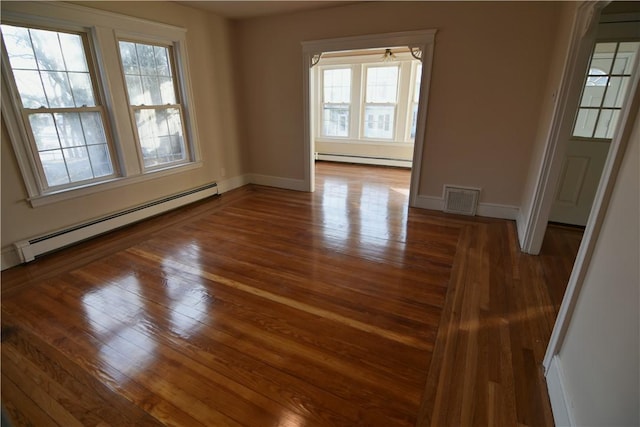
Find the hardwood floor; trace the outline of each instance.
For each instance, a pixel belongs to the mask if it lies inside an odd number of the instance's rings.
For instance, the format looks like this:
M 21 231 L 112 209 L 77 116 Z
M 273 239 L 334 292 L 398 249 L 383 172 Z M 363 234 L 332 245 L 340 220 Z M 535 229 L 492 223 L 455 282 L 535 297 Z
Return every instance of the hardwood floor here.
M 541 257 L 530 257 L 519 253 L 514 222 L 454 216 L 407 207 L 409 174 L 407 170 L 318 163 L 317 191 L 313 195 L 251 185 L 106 235 L 2 273 L 2 402 L 14 425 L 205 426 L 553 426 L 540 364 L 572 263 L 580 233 L 551 232 Z

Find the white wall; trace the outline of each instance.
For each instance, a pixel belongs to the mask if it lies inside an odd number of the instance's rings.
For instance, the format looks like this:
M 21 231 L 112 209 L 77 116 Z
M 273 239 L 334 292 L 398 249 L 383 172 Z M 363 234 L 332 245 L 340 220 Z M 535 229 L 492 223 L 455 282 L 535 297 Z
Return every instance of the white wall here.
M 567 408 L 577 426 L 639 426 L 640 421 L 640 254 L 640 119 L 636 114 L 635 123 L 603 225 L 564 341 L 555 361 L 563 375 L 563 383 Z

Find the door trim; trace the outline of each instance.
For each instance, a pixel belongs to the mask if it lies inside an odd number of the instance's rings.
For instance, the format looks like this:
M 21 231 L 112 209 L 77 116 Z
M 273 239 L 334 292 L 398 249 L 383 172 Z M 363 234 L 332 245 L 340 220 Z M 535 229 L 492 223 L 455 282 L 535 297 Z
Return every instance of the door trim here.
M 628 96 L 622 108 L 619 122 L 610 146 L 609 154 L 605 163 L 601 178 L 584 234 L 559 312 L 549 342 L 543 361 L 543 367 L 547 373 L 553 362 L 553 358 L 559 353 L 581 290 L 601 228 L 605 218 L 608 206 L 629 139 L 640 109 L 640 55 L 635 62 Z M 601 11 L 609 2 L 600 2 L 580 5 L 576 15 L 576 24 L 583 23 L 589 27 L 584 36 L 572 39 L 570 50 L 576 50 L 576 56 L 586 51 L 588 56 L 596 39 L 595 34 Z M 576 68 L 577 60 L 573 65 L 574 74 L 569 76 L 568 88 L 572 90 L 576 81 L 582 84 L 589 58 L 581 70 Z M 568 123 L 572 124 L 573 112 L 577 111 L 577 104 L 574 109 L 563 109 L 564 114 L 557 126 L 556 135 L 563 135 L 558 132 Z M 556 181 L 545 182 L 547 188 L 540 189 L 547 195 L 552 194 L 546 202 L 552 202 Z M 556 156 L 553 161 L 560 164 L 566 147 L 556 148 Z M 547 210 L 544 217 L 539 215 L 537 221 L 544 219 L 543 235 L 549 211 Z M 578 103 L 579 99 L 566 101 L 567 106 Z M 551 168 L 560 166 L 550 164 L 543 167 Z M 552 142 L 559 146 L 559 139 Z M 543 210 L 537 205 L 540 214 Z M 562 150 L 561 157 L 557 155 Z M 579 98 L 579 94 L 573 97 Z
M 422 52 L 422 73 L 416 133 L 414 144 L 409 200 L 410 206 L 416 206 L 421 169 L 426 129 L 428 98 L 432 69 L 436 29 L 425 30 L 378 34 L 309 41 L 302 42 L 303 56 L 303 103 L 304 137 L 304 185 L 307 191 L 313 192 L 315 188 L 315 177 L 313 172 L 314 158 L 314 143 L 313 138 L 314 132 L 312 116 L 315 104 L 312 81 L 313 73 L 310 72 L 313 58 L 326 52 L 400 46 L 407 46 L 411 48 L 419 48 Z

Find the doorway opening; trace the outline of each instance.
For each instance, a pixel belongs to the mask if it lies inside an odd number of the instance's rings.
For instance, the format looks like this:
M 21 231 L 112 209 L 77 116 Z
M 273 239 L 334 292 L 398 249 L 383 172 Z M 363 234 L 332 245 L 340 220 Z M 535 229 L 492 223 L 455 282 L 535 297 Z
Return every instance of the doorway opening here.
M 315 189 L 315 159 L 364 163 L 411 168 L 408 204 L 414 206 L 418 190 L 426 124 L 427 104 L 436 30 L 425 30 L 303 42 L 303 48 L 305 97 L 304 102 L 305 185 L 312 193 Z

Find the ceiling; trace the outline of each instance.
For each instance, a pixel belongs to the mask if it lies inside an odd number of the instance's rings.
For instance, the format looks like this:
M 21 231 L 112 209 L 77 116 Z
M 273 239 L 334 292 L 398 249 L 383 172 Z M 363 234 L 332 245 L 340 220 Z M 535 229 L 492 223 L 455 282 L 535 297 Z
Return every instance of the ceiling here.
M 230 19 L 244 19 L 262 16 L 281 14 L 305 10 L 325 8 L 355 3 L 358 1 L 271 1 L 267 0 L 249 1 L 244 0 L 226 1 L 209 1 L 205 0 L 195 1 L 189 1 L 177 0 L 176 2 L 195 8 L 212 12 Z

